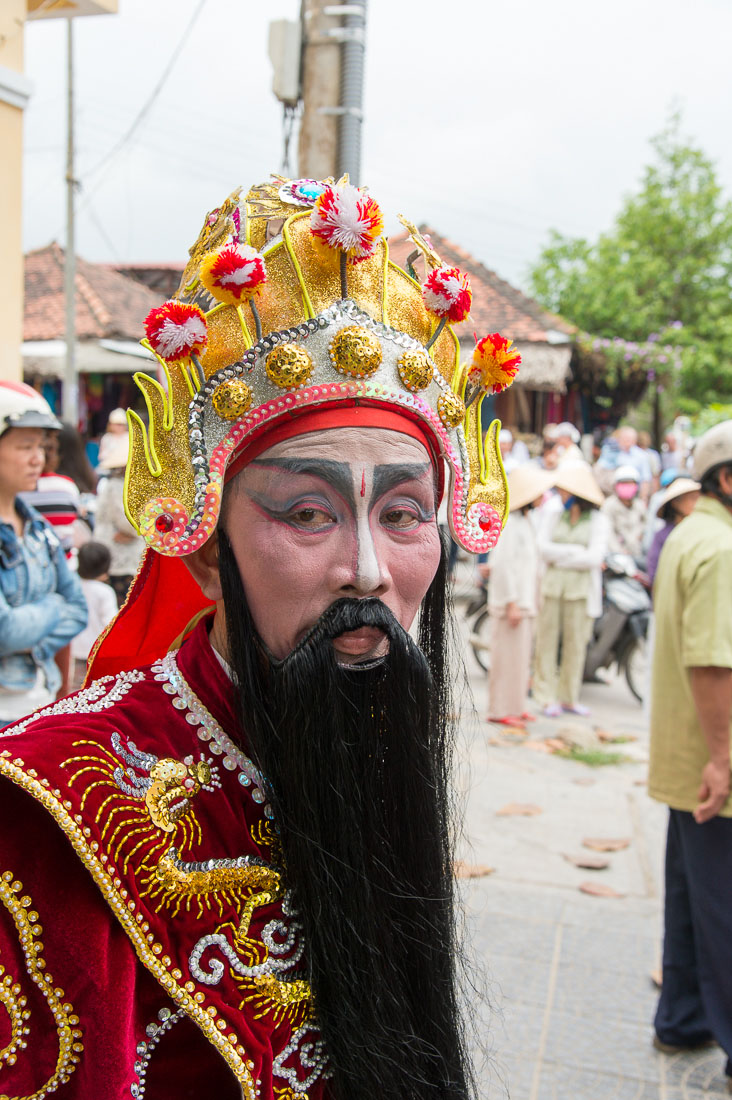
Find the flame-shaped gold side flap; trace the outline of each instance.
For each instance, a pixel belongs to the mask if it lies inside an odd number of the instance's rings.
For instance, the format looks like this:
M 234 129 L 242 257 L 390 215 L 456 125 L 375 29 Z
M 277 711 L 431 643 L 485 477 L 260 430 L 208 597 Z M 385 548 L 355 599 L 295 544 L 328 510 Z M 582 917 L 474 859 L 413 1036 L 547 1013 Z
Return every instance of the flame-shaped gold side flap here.
M 133 378 L 145 399 L 148 415 L 148 425 L 133 411 L 128 412 L 130 446 L 125 485 L 125 508 L 127 516 L 138 530 L 143 509 L 151 499 L 163 496 L 176 498 L 191 515 L 194 503 L 195 491 L 186 412 L 193 393 L 185 367 L 175 366 L 167 375 L 168 393 L 158 381 L 143 373 L 136 373 Z
M 465 435 L 468 454 L 470 472 L 467 509 L 476 503 L 481 502 L 491 505 L 502 519 L 504 523 L 508 512 L 508 490 L 505 472 L 503 467 L 498 440 L 501 423 L 497 419 L 492 421 L 482 441 L 481 412 L 482 399 L 478 399 L 468 409 L 465 425 Z

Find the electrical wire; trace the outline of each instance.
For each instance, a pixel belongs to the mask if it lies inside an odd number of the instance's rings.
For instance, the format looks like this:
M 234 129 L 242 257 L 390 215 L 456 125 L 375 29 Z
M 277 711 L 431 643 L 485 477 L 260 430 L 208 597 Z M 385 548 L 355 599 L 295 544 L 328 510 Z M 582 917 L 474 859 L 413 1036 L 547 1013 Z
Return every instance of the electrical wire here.
M 99 162 L 86 172 L 87 180 L 95 175 L 116 156 L 132 139 L 136 131 L 151 109 L 161 92 L 176 62 L 202 11 L 208 0 L 200 0 L 161 76 L 147 100 L 142 107 L 125 133 Z

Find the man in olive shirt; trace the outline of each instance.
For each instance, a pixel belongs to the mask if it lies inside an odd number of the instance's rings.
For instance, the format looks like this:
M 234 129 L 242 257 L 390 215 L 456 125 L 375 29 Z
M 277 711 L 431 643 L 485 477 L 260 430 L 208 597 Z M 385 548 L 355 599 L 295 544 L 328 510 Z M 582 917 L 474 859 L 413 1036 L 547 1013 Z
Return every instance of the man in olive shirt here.
M 725 421 L 702 436 L 695 451 L 694 476 L 701 484 L 701 496 L 692 514 L 677 527 L 664 545 L 655 582 L 656 643 L 653 666 L 649 794 L 670 807 L 665 873 L 666 898 L 662 990 L 655 1018 L 655 1047 L 668 1054 L 718 1042 L 727 1056 L 726 1074 L 732 1081 L 732 799 L 730 795 L 730 742 L 732 731 L 732 421 Z

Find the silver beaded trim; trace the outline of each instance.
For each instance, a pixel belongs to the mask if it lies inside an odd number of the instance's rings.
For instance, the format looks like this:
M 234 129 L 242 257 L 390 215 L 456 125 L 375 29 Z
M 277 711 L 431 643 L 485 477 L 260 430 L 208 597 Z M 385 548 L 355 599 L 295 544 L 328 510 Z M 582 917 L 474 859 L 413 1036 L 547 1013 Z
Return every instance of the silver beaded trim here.
M 249 757 L 236 746 L 194 692 L 181 673 L 176 660 L 177 651 L 172 651 L 151 667 L 156 681 L 162 683 L 163 691 L 172 696 L 171 702 L 176 709 L 186 710 L 186 720 L 192 725 L 198 725 L 197 734 L 200 740 L 207 742 L 212 753 L 222 757 L 223 768 L 232 772 L 239 768 L 238 781 L 242 786 L 249 789 L 254 802 L 262 806 L 266 817 L 271 818 L 272 812 L 263 789 L 264 782 L 260 772 Z
M 296 912 L 293 906 L 291 891 L 286 890 L 282 900 L 282 913 L 289 921 L 274 918 L 264 926 L 261 933 L 261 939 L 268 952 L 268 956 L 263 963 L 252 966 L 244 964 L 224 936 L 219 933 L 205 935 L 195 945 L 189 959 L 189 969 L 193 978 L 206 985 L 217 985 L 224 973 L 224 964 L 218 959 L 210 959 L 210 970 L 203 970 L 200 964 L 201 957 L 210 946 L 218 947 L 236 972 L 245 977 L 255 977 L 263 975 L 282 975 L 298 966 L 304 952 L 304 942 L 301 936 L 302 926 L 296 919 Z M 256 857 L 240 857 L 236 860 L 211 860 L 200 865 L 200 869 L 207 870 L 215 866 L 268 865 Z M 297 975 L 293 973 L 279 980 L 293 980 Z
M 224 962 L 217 958 L 211 958 L 209 964 L 210 970 L 204 970 L 199 963 L 206 950 L 211 947 L 218 948 L 235 972 L 244 977 L 254 978 L 266 975 L 278 975 L 283 974 L 295 967 L 302 957 L 305 946 L 301 940 L 297 945 L 294 954 L 287 959 L 269 957 L 263 963 L 252 966 L 244 964 L 223 933 L 212 933 L 201 937 L 194 947 L 189 958 L 189 969 L 193 978 L 200 983 L 211 986 L 216 985 L 220 982 L 225 970 Z M 294 943 L 299 926 L 288 930 L 288 944 Z M 277 922 L 271 922 L 267 927 L 272 935 L 271 925 Z
M 185 1014 L 183 1009 L 172 1011 L 169 1007 L 164 1007 L 159 1010 L 156 1022 L 148 1024 L 145 1030 L 147 1038 L 137 1043 L 136 1050 L 137 1058 L 134 1064 L 134 1070 L 138 1077 L 138 1081 L 131 1084 L 130 1089 L 130 1095 L 137 1100 L 142 1100 L 145 1094 L 147 1069 L 154 1050 L 162 1038 Z
M 332 1077 L 333 1071 L 329 1064 L 324 1042 L 317 1028 L 310 1024 L 305 1024 L 292 1035 L 290 1041 L 273 1061 L 273 1075 L 286 1080 L 296 1096 L 303 1096 L 304 1100 L 307 1089 L 321 1077 L 326 1080 Z M 288 1066 L 284 1065 L 291 1057 L 296 1059 L 296 1065 Z M 309 1032 L 318 1037 L 305 1042 L 305 1037 Z M 303 1081 L 298 1075 L 301 1071 L 307 1074 Z
M 105 676 L 95 681 L 91 685 L 72 696 L 63 698 L 53 704 L 35 712 L 20 722 L 1 731 L 0 737 L 14 736 L 22 733 L 33 723 L 44 717 L 66 714 L 76 714 L 97 713 L 118 703 L 131 689 L 134 685 L 145 679 L 145 673 L 139 670 L 121 672 L 117 677 Z

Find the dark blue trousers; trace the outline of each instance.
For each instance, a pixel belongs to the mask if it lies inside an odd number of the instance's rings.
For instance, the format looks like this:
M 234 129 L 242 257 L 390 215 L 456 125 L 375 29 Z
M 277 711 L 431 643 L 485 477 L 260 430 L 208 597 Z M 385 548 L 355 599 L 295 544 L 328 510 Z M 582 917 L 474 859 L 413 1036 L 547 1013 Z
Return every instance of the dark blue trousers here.
M 665 868 L 665 928 L 663 958 L 663 983 L 654 1023 L 659 1040 L 673 1045 L 693 1046 L 714 1036 L 728 1057 L 726 1073 L 732 1077 L 732 818 L 716 817 L 702 825 L 697 825 L 691 813 L 670 809 Z

